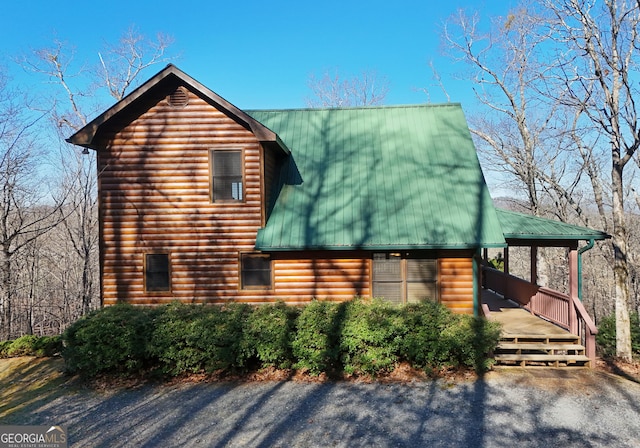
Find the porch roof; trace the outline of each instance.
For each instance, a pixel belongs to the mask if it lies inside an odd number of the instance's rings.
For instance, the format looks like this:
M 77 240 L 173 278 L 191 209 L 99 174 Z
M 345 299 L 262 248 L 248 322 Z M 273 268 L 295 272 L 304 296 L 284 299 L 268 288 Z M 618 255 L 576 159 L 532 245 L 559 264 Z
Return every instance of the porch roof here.
M 584 227 L 569 224 L 553 220 L 500 209 L 495 209 L 502 228 L 505 239 L 509 242 L 514 240 L 521 241 L 540 241 L 548 243 L 557 242 L 563 243 L 568 242 L 576 242 L 582 240 L 602 240 L 610 238 L 610 235 L 604 232 Z

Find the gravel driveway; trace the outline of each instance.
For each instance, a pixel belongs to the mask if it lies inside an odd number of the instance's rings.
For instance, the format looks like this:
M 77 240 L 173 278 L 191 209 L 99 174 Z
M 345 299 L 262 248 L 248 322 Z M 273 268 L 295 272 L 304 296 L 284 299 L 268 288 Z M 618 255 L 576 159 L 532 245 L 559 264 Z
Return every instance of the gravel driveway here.
M 48 402 L 36 402 L 2 420 L 0 424 L 66 425 L 72 447 L 307 447 L 557 447 L 640 447 L 640 385 L 611 375 L 588 370 L 556 371 L 515 369 L 494 372 L 477 381 L 448 382 L 443 380 L 400 384 L 369 384 L 348 382 L 324 383 L 279 382 L 182 384 L 169 386 L 147 386 L 134 390 L 121 390 L 105 393 L 90 391 L 71 391 Z

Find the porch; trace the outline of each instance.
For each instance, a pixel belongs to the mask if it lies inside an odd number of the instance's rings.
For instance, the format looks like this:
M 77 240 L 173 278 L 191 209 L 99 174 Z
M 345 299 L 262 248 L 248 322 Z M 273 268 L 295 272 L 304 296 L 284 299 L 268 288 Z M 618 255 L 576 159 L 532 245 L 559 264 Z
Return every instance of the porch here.
M 488 267 L 483 267 L 484 288 L 482 292 L 482 311 L 484 316 L 501 324 L 503 329 L 500 343 L 493 355 L 498 365 L 538 366 L 568 367 L 573 366 L 593 366 L 595 361 L 595 336 L 597 329 L 580 301 L 562 293 L 530 283 L 516 277 Z
M 487 249 L 484 249 L 484 262 L 482 272 L 483 295 L 480 312 L 489 318 L 501 322 L 503 326 L 502 340 L 495 354 L 498 364 L 573 366 L 578 365 L 593 365 L 596 357 L 595 336 L 598 330 L 582 303 L 582 257 L 584 253 L 594 247 L 595 242 L 611 238 L 606 233 L 574 225 L 500 209 L 496 209 L 506 244 L 504 248 L 504 272 L 489 267 Z M 568 294 L 538 285 L 538 251 L 540 247 L 564 248 L 567 254 L 568 278 Z M 530 253 L 529 282 L 509 274 L 509 249 L 528 246 Z

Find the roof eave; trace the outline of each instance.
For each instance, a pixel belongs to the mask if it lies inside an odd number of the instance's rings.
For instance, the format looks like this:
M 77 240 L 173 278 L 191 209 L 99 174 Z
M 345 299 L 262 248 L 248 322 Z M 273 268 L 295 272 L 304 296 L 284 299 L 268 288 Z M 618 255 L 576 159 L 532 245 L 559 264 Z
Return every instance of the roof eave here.
M 256 244 L 255 248 L 260 251 L 267 252 L 289 252 L 312 251 L 377 251 L 381 252 L 396 251 L 433 250 L 474 250 L 482 248 L 506 248 L 508 243 L 493 242 L 495 243 L 469 244 L 459 244 L 455 245 L 447 244 L 419 245 L 360 245 L 356 246 L 336 245 L 300 246 L 269 246 Z
M 510 234 L 505 234 L 505 239 L 510 240 L 556 240 L 579 241 L 599 240 L 603 240 L 610 239 L 612 235 L 604 234 L 587 234 L 565 235 L 550 235 Z

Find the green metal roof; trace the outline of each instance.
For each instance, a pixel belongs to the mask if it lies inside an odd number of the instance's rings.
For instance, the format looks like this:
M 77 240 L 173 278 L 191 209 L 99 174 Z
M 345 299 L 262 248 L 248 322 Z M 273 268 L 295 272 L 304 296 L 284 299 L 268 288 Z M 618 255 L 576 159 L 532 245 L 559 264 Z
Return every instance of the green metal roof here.
M 276 133 L 291 151 L 281 190 L 265 227 L 258 232 L 256 247 L 264 251 L 314 249 L 368 249 L 372 250 L 504 247 L 506 243 L 482 173 L 462 109 L 458 104 L 338 109 L 318 109 L 246 111 L 255 119 Z
M 500 209 L 496 209 L 496 211 L 506 239 L 533 240 L 602 240 L 611 237 L 603 232 L 548 219 Z

